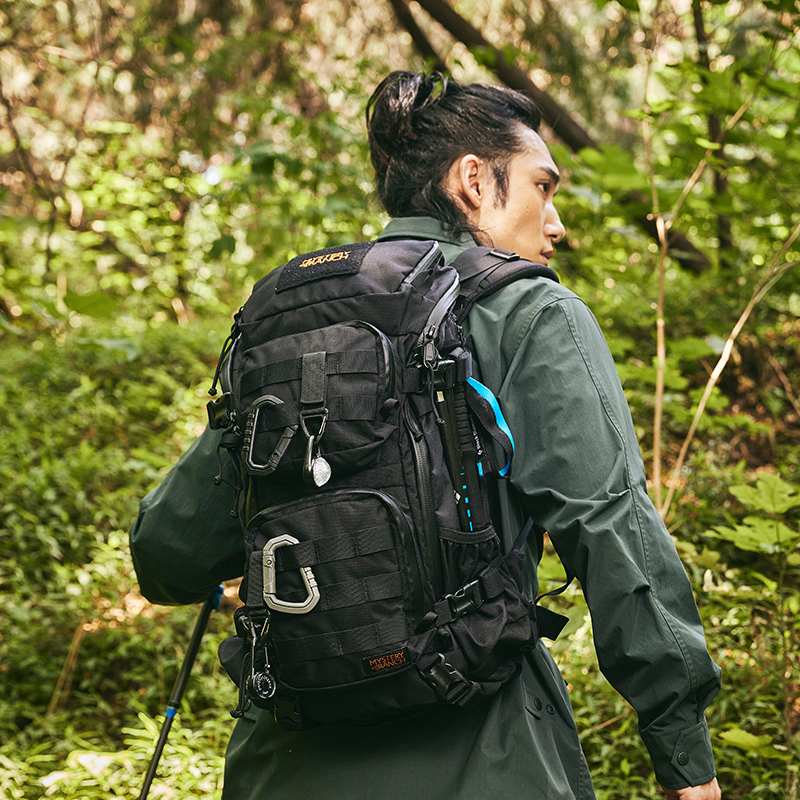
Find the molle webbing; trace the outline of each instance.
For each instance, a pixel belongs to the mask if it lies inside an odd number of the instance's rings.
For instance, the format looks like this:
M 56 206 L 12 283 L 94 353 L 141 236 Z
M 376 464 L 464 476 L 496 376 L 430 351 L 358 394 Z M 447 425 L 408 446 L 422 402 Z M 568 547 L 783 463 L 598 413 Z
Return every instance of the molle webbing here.
M 371 576 L 366 578 L 334 584 L 326 584 L 324 593 L 316 607 L 318 611 L 326 611 L 349 607 L 360 606 L 366 603 L 403 596 L 403 583 L 402 574 L 398 572 Z M 282 593 L 282 598 L 290 602 L 302 601 L 305 595 L 305 591 L 288 591 Z
M 288 640 L 273 639 L 276 652 L 283 663 L 309 661 L 369 651 L 402 641 L 409 634 L 405 620 L 401 617 L 394 617 L 385 621 L 347 630 L 338 630 L 333 632 Z
M 345 395 L 337 396 L 329 396 L 326 401 L 326 406 L 328 410 L 328 419 L 332 421 L 343 420 L 373 420 L 378 412 L 376 397 L 372 396 Z M 301 407 L 299 403 L 285 403 L 277 406 L 263 407 L 260 412 L 260 424 L 267 430 L 277 430 L 297 423 Z
M 265 386 L 303 378 L 303 357 L 271 363 L 258 364 L 243 374 L 240 383 L 240 392 L 243 397 Z M 377 355 L 375 351 L 362 350 L 347 352 L 329 352 L 325 354 L 325 375 L 367 373 L 378 373 Z

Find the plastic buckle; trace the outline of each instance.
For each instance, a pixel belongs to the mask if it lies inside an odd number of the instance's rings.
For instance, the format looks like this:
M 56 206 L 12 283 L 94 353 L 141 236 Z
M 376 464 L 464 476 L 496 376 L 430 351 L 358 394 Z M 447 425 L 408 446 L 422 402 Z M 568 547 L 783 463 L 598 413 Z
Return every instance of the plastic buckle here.
M 262 552 L 263 596 L 265 604 L 271 609 L 290 614 L 304 614 L 309 612 L 319 603 L 320 593 L 312 569 L 308 566 L 301 567 L 300 572 L 308 594 L 305 600 L 296 603 L 279 599 L 276 594 L 276 564 L 275 551 L 280 547 L 293 544 L 299 544 L 299 540 L 287 533 L 269 540 Z
M 427 670 L 422 672 L 423 676 L 437 693 L 447 702 L 456 705 L 462 706 L 469 702 L 478 691 L 477 685 L 469 681 L 456 669 L 450 664 L 446 662 L 444 655 L 438 653 L 438 661 Z
M 436 362 L 432 371 L 434 389 L 440 391 L 443 389 L 451 388 L 455 385 L 456 379 L 456 362 L 452 359 L 441 359 Z
M 445 600 L 447 601 L 454 620 L 471 611 L 479 607 L 473 600 L 472 593 L 478 585 L 478 581 L 475 580 L 458 589 L 453 593 L 445 596 Z
M 229 404 L 230 394 L 226 392 L 219 396 L 213 398 L 207 402 L 206 406 L 208 415 L 209 427 L 213 430 L 225 429 L 231 424 L 232 420 L 229 411 Z

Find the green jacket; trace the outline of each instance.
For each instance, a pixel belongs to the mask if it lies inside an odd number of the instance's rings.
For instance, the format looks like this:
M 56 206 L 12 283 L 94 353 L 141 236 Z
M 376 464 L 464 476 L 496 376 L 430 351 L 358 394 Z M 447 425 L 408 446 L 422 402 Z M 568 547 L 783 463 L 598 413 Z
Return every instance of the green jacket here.
M 507 547 L 528 514 L 550 537 L 566 568 L 580 580 L 592 617 L 596 649 L 603 674 L 638 712 L 641 736 L 649 751 L 658 781 L 669 789 L 705 783 L 714 776 L 714 763 L 703 710 L 720 688 L 719 670 L 708 654 L 691 587 L 671 539 L 647 495 L 641 455 L 613 361 L 593 315 L 576 294 L 548 279 L 519 280 L 473 307 L 465 327 L 478 378 L 495 392 L 515 438 L 516 450 L 509 481 L 501 482 L 501 529 Z M 541 645 L 525 659 L 522 677 L 492 699 L 466 711 L 443 711 L 420 719 L 369 729 L 333 725 L 300 733 L 284 732 L 266 714 L 253 709 L 237 724 L 227 751 L 224 798 L 286 800 L 367 800 L 423 797 L 429 800 L 485 800 L 486 796 L 562 800 L 595 797 L 580 746 L 565 683 L 545 646 Z M 133 557 L 143 593 L 153 602 L 183 603 L 199 601 L 218 581 L 241 575 L 244 557 L 241 530 L 228 513 L 233 501 L 230 489 L 213 487 L 218 433 L 207 430 L 144 501 L 130 537 Z M 438 239 L 448 261 L 473 242 L 451 236 L 429 217 L 393 219 L 379 238 Z M 536 591 L 535 556 L 529 558 L 531 590 Z

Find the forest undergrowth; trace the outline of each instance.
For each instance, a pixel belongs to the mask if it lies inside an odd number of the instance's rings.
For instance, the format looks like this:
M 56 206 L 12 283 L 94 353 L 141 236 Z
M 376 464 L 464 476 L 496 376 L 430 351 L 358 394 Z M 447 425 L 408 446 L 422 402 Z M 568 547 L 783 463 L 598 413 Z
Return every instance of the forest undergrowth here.
M 181 326 L 172 321 L 131 333 L 124 325 L 94 322 L 78 336 L 62 338 L 46 330 L 3 344 L 8 371 L 0 390 L 0 421 L 5 431 L 0 450 L 5 489 L 2 508 L 5 554 L 0 565 L 4 622 L 0 644 L 0 669 L 7 690 L 0 699 L 0 796 L 12 798 L 57 797 L 134 797 L 141 783 L 173 681 L 185 651 L 198 609 L 150 606 L 139 594 L 126 543 L 139 501 L 204 425 L 204 403 L 218 348 L 229 322 L 223 318 Z M 798 544 L 797 413 L 784 383 L 800 379 L 793 356 L 800 344 L 800 325 L 786 318 L 746 335 L 685 469 L 682 490 L 668 523 L 693 582 L 713 657 L 724 669 L 724 691 L 708 710 L 721 779 L 728 798 L 779 797 L 795 778 L 800 709 L 797 681 Z M 568 682 L 579 730 L 600 798 L 657 797 L 633 712 L 601 677 L 591 643 L 591 623 L 578 586 L 552 605 L 570 616 L 569 628 L 552 648 Z M 226 711 L 235 704 L 235 690 L 216 660 L 216 645 L 228 634 L 236 601 L 234 582 L 212 620 L 161 766 L 157 797 L 213 796 L 221 785 L 223 748 L 234 723 Z M 637 426 L 646 442 L 649 378 L 638 357 L 625 356 L 633 330 L 622 336 L 616 326 L 612 337 Z M 708 373 L 708 354 L 682 359 L 680 392 L 689 397 Z M 541 566 L 542 581 L 558 580 L 560 567 L 552 551 Z M 594 294 L 597 316 L 615 311 Z M 726 403 L 726 388 L 735 393 L 736 406 Z M 771 358 L 782 367 L 767 371 Z M 678 433 L 686 419 L 673 422 Z
M 800 6 L 796 0 L 573 0 L 569 3 L 463 0 L 450 8 L 440 0 L 219 2 L 17 0 L 0 6 L 0 628 L 0 799 L 136 798 L 199 607 L 153 607 L 139 593 L 126 538 L 141 500 L 204 427 L 206 394 L 231 315 L 262 273 L 301 252 L 375 237 L 386 220 L 374 199 L 363 121 L 365 98 L 391 68 L 440 68 L 461 80 L 499 83 L 529 93 L 544 111 L 542 132 L 562 175 L 557 205 L 567 231 L 553 262 L 564 284 L 588 302 L 609 342 L 632 414 L 651 489 L 692 582 L 713 657 L 723 668 L 723 688 L 707 713 L 725 800 L 800 800 L 800 248 Z M 600 800 L 646 800 L 659 797 L 633 712 L 599 674 L 582 588 L 575 584 L 549 604 L 571 620 L 552 650 L 567 679 L 582 742 Z M 150 796 L 156 798 L 219 797 L 235 690 L 216 659 L 216 646 L 231 630 L 237 587 L 231 583 L 211 621 Z M 556 587 L 564 572 L 550 547 L 539 569 L 544 589 Z

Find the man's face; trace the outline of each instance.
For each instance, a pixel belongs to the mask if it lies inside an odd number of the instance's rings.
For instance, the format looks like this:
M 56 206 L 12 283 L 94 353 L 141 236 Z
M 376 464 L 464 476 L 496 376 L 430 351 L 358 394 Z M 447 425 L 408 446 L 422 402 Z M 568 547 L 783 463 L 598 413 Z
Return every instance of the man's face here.
M 511 158 L 508 164 L 508 185 L 505 205 L 501 204 L 494 181 L 490 182 L 485 200 L 477 211 L 476 225 L 489 237 L 492 246 L 512 251 L 534 262 L 546 264 L 554 253 L 554 245 L 564 237 L 565 230 L 554 204 L 554 198 L 558 187 L 559 173 L 546 145 L 538 134 L 528 128 L 524 128 L 523 139 L 526 145 L 525 150 Z

